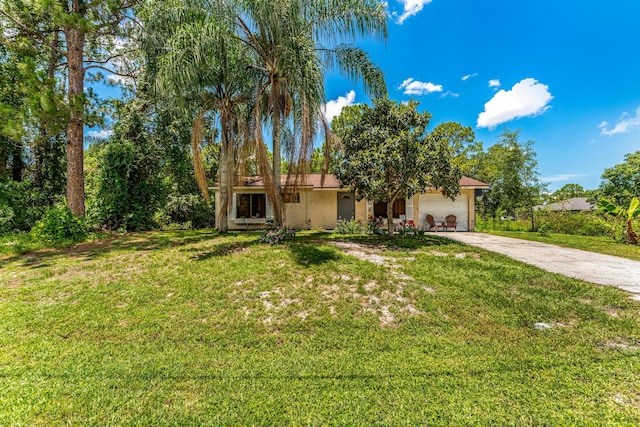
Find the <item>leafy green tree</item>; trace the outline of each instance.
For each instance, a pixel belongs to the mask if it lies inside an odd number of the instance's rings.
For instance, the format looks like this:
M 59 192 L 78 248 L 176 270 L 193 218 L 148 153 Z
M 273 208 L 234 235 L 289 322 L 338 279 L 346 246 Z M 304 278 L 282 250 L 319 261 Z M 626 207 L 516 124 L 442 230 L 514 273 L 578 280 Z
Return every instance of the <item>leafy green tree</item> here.
M 640 197 L 640 151 L 627 154 L 623 162 L 605 170 L 602 176 L 602 180 L 600 186 L 597 191 L 597 196 L 600 198 L 605 197 L 613 200 L 617 205 L 624 206 L 628 206 L 633 197 Z
M 459 168 L 463 175 L 478 179 L 480 173 L 479 170 L 483 155 L 483 143 L 475 140 L 475 134 L 471 127 L 465 127 L 458 123 L 454 122 L 446 122 L 438 125 L 432 132 L 432 137 L 441 140 L 446 141 L 449 146 L 452 157 L 453 164 Z
M 453 163 L 449 145 L 445 139 L 427 133 L 427 127 L 431 116 L 427 112 L 419 113 L 416 108 L 418 104 L 412 101 L 406 104 L 397 103 L 386 99 L 374 100 L 374 106 L 360 105 L 345 108 L 332 124 L 333 130 L 342 141 L 343 148 L 339 153 L 336 169 L 336 175 L 342 184 L 353 189 L 358 200 L 365 198 L 374 202 L 387 202 L 388 235 L 393 237 L 393 203 L 400 198 L 408 198 L 423 192 L 430 186 L 440 189 L 447 197 L 454 198 L 459 192 L 460 171 Z
M 126 105 L 114 129 L 114 134 L 110 139 L 100 143 L 97 155 L 96 169 L 93 176 L 92 189 L 88 192 L 96 195 L 89 202 L 89 214 L 102 226 L 109 229 L 144 230 L 152 227 L 152 217 L 163 200 L 164 190 L 159 172 L 161 166 L 158 148 L 144 127 L 143 121 L 136 105 Z
M 565 201 L 572 198 L 582 197 L 586 197 L 586 193 L 585 189 L 581 186 L 577 184 L 569 183 L 552 193 L 551 198 L 552 202 L 560 202 Z
M 519 131 L 510 131 L 506 128 L 499 138 L 498 142 L 489 148 L 482 161 L 480 179 L 490 184 L 492 188 L 485 193 L 480 203 L 484 214 L 494 216 L 500 214 L 515 217 L 524 212 L 531 218 L 531 229 L 535 229 L 533 206 L 538 204 L 540 194 L 545 190 L 546 184 L 542 183 L 538 176 L 536 154 L 533 148 L 533 141 L 519 142 Z

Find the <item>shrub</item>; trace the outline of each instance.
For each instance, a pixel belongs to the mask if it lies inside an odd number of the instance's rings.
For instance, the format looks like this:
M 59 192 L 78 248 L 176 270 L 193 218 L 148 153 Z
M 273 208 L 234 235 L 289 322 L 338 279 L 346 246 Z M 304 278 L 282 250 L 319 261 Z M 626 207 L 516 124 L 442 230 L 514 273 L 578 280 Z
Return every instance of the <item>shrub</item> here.
M 551 229 L 549 225 L 547 224 L 542 224 L 538 226 L 538 234 L 541 236 L 546 237 L 550 236 L 551 232 Z
M 93 196 L 88 202 L 88 211 L 91 217 L 105 229 L 122 229 L 134 231 L 153 229 L 152 217 L 161 204 L 165 194 L 164 186 L 160 176 L 161 168 L 161 157 L 158 144 L 146 130 L 141 115 L 134 110 L 123 113 L 114 127 L 114 134 L 110 139 L 102 142 L 95 150 L 95 171 L 89 180 L 88 194 Z
M 366 234 L 370 233 L 369 227 L 369 223 L 364 223 L 359 219 L 353 218 L 349 220 L 339 220 L 336 226 L 334 231 L 339 234 Z
M 184 195 L 169 195 L 165 204 L 155 215 L 153 220 L 163 229 L 180 229 L 205 228 L 214 226 L 215 218 L 214 210 L 209 206 L 201 195 L 197 194 L 188 194 Z
M 267 243 L 271 245 L 283 243 L 286 239 L 294 238 L 296 234 L 296 230 L 286 226 L 276 227 L 278 228 L 269 229 L 265 230 L 260 234 L 259 241 L 263 243 Z
M 603 236 L 610 235 L 612 230 L 612 225 L 600 213 L 575 213 L 575 214 L 564 212 L 542 212 L 536 214 L 537 218 L 538 230 L 542 227 L 549 231 L 547 232 L 574 235 L 597 236 Z
M 31 232 L 34 238 L 43 241 L 56 244 L 63 242 L 78 242 L 86 239 L 88 235 L 88 228 L 84 219 L 73 214 L 69 208 L 63 204 L 58 204 L 47 211 L 41 220 L 36 223 Z
M 0 184 L 0 232 L 29 231 L 44 214 L 47 208 L 48 201 L 42 194 L 29 180 L 19 182 L 9 181 Z

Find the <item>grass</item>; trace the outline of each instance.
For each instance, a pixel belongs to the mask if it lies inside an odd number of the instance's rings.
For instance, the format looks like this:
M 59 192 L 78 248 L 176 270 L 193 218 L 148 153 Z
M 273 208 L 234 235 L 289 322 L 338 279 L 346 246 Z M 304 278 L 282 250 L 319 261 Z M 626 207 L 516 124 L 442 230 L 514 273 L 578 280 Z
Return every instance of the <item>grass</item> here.
M 507 258 L 433 236 L 399 238 L 391 242 L 381 238 L 306 233 L 281 247 L 258 244 L 256 234 L 219 235 L 206 231 L 132 234 L 62 249 L 45 249 L 25 254 L 7 254 L 0 258 L 0 425 L 558 425 L 640 425 L 640 304 L 619 290 L 550 274 Z M 538 321 L 552 326 L 537 330 Z
M 560 246 L 617 256 L 640 261 L 640 245 L 631 245 L 615 241 L 611 237 L 597 236 L 583 236 L 552 233 L 547 236 L 543 236 L 538 233 L 522 231 L 507 231 L 494 230 L 486 232 L 493 234 L 552 244 Z

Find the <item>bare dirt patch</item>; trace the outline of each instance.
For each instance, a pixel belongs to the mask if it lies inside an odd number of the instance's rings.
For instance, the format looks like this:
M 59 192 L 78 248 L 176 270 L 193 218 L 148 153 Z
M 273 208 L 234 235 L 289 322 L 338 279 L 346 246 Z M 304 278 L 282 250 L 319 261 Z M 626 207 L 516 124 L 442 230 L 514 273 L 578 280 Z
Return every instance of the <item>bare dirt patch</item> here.
M 609 349 L 625 351 L 635 351 L 640 350 L 640 346 L 639 345 L 635 345 L 625 341 L 617 341 L 619 342 L 611 341 L 605 341 L 607 342 L 603 343 L 603 347 Z

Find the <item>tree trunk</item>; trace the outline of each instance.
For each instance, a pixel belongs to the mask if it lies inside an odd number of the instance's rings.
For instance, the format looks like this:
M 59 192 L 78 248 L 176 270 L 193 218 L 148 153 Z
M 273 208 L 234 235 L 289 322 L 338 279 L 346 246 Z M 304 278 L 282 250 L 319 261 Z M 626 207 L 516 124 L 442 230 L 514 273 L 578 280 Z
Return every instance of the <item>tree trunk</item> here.
M 639 238 L 637 234 L 633 231 L 632 226 L 632 221 L 633 220 L 629 219 L 626 224 L 626 237 L 627 243 L 634 244 L 634 245 L 639 243 Z
M 22 180 L 23 165 L 22 152 L 22 142 L 16 140 L 13 145 L 12 156 L 12 180 L 16 182 L 21 182 Z
M 65 31 L 67 46 L 68 74 L 68 94 L 70 110 L 69 122 L 67 126 L 67 187 L 66 194 L 68 206 L 73 213 L 83 217 L 85 213 L 84 196 L 83 148 L 84 138 L 84 82 L 83 49 L 85 41 L 85 35 L 83 31 L 77 28 L 67 27 Z M 74 0 L 74 13 L 79 7 L 76 0 Z
M 395 201 L 396 200 L 392 200 L 387 203 L 387 215 L 388 237 L 393 239 L 395 228 L 393 220 L 393 205 Z
M 233 156 L 229 141 L 228 132 L 228 121 L 226 116 L 223 112 L 221 118 L 222 138 L 221 143 L 219 169 L 220 197 L 220 203 L 218 208 L 216 226 L 218 232 L 223 234 L 228 232 L 228 224 L 229 201 L 232 196 L 233 183 L 230 177 L 229 165 L 230 161 L 229 157 Z
M 274 109 L 272 120 L 272 139 L 273 157 L 272 161 L 273 169 L 273 181 L 275 192 L 275 200 L 271 201 L 273 202 L 274 222 L 276 226 L 282 225 L 283 219 L 281 180 L 282 169 L 281 164 L 281 130 L 280 128 L 281 124 L 280 120 L 281 120 L 282 107 L 279 100 L 276 100 L 277 104 Z M 277 94 L 280 88 L 276 85 Z
M 7 165 L 9 157 L 9 142 L 8 138 L 0 136 L 0 180 L 3 180 L 8 177 L 8 170 Z

